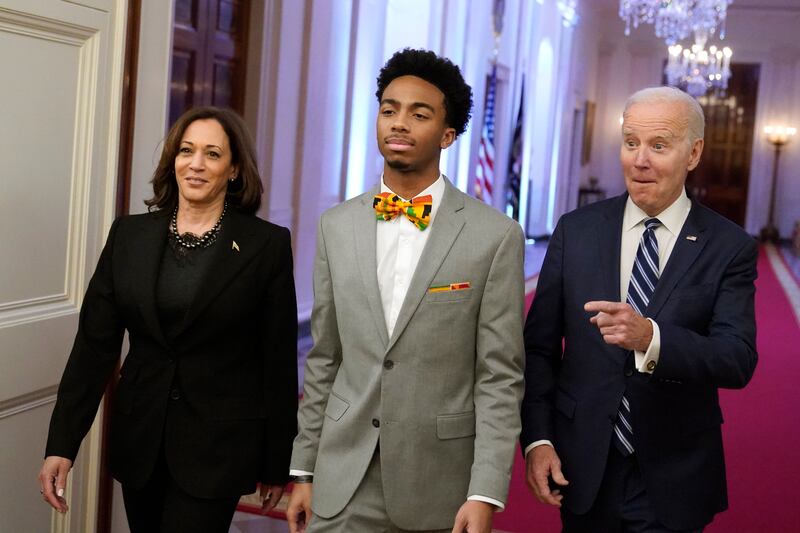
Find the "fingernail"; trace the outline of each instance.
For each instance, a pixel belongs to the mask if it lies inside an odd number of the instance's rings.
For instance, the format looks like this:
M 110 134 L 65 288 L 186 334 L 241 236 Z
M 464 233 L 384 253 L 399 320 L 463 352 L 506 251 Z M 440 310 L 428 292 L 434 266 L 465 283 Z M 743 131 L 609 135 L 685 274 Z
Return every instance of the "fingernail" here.
M 64 493 L 64 489 L 63 488 L 59 488 L 57 491 L 57 496 L 59 497 L 63 497 Z

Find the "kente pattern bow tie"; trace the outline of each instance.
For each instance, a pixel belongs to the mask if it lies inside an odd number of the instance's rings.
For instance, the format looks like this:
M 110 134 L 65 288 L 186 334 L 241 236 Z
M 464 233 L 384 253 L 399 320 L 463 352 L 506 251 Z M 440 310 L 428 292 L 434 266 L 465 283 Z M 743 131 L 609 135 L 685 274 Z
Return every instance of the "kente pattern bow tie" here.
M 395 218 L 399 213 L 403 213 L 417 228 L 423 231 L 429 226 L 432 207 L 432 195 L 421 196 L 414 198 L 410 201 L 405 201 L 396 194 L 389 192 L 384 192 L 375 196 L 373 202 L 377 220 L 389 221 Z

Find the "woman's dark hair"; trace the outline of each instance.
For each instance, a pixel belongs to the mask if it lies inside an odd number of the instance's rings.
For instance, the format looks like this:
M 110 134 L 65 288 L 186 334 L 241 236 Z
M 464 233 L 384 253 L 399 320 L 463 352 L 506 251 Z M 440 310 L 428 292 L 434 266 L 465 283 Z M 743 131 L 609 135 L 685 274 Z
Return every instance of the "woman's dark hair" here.
M 228 137 L 232 158 L 232 164 L 238 167 L 236 179 L 228 184 L 226 198 L 229 206 L 247 214 L 255 214 L 260 205 L 263 188 L 257 166 L 253 140 L 242 118 L 232 110 L 208 106 L 189 109 L 173 124 L 166 137 L 159 162 L 151 180 L 154 196 L 145 202 L 149 209 L 172 210 L 178 203 L 178 188 L 174 169 L 175 161 L 185 131 L 190 124 L 198 120 L 213 119 L 220 124 Z
M 379 104 L 386 88 L 393 80 L 399 77 L 408 75 L 420 78 L 436 86 L 444 95 L 445 121 L 448 126 L 454 128 L 457 136 L 465 131 L 471 115 L 472 103 L 472 90 L 463 78 L 460 69 L 448 59 L 437 56 L 433 51 L 406 48 L 394 54 L 380 71 L 377 81 L 377 89 L 376 94 Z

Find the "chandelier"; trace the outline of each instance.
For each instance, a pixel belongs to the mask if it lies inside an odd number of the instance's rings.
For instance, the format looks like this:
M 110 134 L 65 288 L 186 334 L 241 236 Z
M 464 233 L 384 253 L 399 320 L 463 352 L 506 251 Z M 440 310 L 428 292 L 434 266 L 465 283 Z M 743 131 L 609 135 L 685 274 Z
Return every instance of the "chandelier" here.
M 695 36 L 695 44 L 688 48 L 684 48 L 679 44 L 669 45 L 669 59 L 664 71 L 669 85 L 681 88 L 694 97 L 700 97 L 710 90 L 718 94 L 723 94 L 727 91 L 728 83 L 731 75 L 730 62 L 733 53 L 730 47 L 719 49 L 712 44 L 707 51 L 705 47 L 707 36 L 701 32 Z
M 728 7 L 734 0 L 620 0 L 619 15 L 626 22 L 625 35 L 630 35 L 631 26 L 637 28 L 641 23 L 654 24 L 656 36 L 665 40 L 667 46 L 671 46 L 699 31 L 712 36 L 720 27 L 720 39 L 724 39 L 725 33 L 725 21 Z

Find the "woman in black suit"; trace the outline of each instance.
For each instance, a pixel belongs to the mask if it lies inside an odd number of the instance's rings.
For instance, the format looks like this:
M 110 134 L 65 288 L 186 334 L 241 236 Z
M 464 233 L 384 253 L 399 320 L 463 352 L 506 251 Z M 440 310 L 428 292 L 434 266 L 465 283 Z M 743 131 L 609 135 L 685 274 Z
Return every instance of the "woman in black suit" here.
M 60 384 L 51 420 L 44 464 L 39 475 L 43 498 L 61 513 L 67 510 L 63 487 L 81 442 L 90 427 L 106 385 L 118 361 L 124 330 L 129 331 L 130 349 L 122 367 L 111 419 L 111 472 L 121 483 L 131 532 L 227 532 L 240 495 L 252 492 L 259 481 L 265 510 L 275 506 L 288 479 L 291 444 L 296 432 L 297 384 L 296 349 L 296 304 L 289 230 L 254 217 L 263 193 L 252 142 L 243 121 L 232 111 L 209 107 L 189 110 L 170 129 L 153 179 L 154 197 L 147 202 L 151 212 L 115 220 L 82 304 L 77 336 Z

